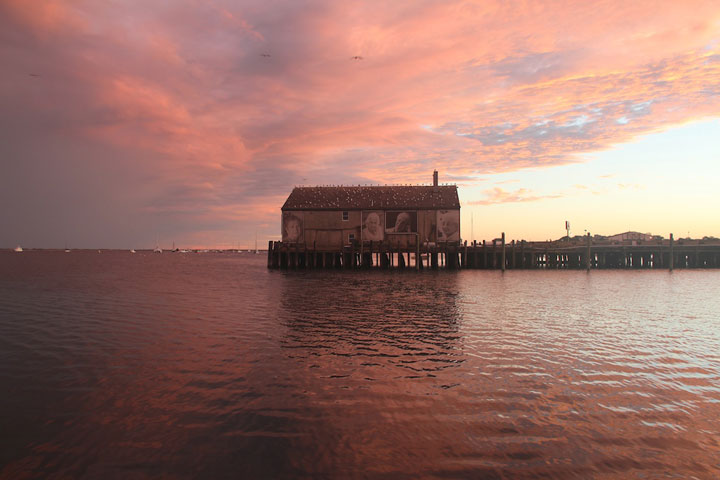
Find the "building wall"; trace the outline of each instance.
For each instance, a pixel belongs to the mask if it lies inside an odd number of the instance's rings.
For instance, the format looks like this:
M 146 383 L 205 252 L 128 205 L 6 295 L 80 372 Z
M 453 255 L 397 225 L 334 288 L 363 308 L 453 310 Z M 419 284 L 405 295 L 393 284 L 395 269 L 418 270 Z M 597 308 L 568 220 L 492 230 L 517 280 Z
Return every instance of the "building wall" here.
M 418 241 L 422 244 L 427 242 L 460 241 L 459 224 L 460 209 L 444 210 L 377 210 L 369 211 L 351 210 L 347 211 L 347 220 L 343 220 L 343 210 L 321 211 L 290 211 L 282 213 L 281 228 L 283 242 L 304 244 L 309 248 L 336 250 L 351 242 L 350 235 L 354 235 L 355 242 L 360 242 L 363 232 L 363 222 L 374 211 L 381 219 L 383 242 L 396 248 L 410 248 L 415 246 Z M 411 233 L 396 233 L 392 231 L 399 222 L 398 217 L 404 212 L 413 220 Z M 448 239 L 441 231 L 438 239 L 438 228 L 446 227 L 454 218 L 457 223 L 457 231 Z M 297 235 L 297 224 L 301 224 L 301 235 Z M 368 243 L 367 234 L 365 234 L 364 243 Z
M 613 235 L 608 237 L 608 240 L 613 241 L 638 240 L 647 241 L 653 238 L 652 234 L 647 234 L 636 232 L 624 232 L 624 233 Z

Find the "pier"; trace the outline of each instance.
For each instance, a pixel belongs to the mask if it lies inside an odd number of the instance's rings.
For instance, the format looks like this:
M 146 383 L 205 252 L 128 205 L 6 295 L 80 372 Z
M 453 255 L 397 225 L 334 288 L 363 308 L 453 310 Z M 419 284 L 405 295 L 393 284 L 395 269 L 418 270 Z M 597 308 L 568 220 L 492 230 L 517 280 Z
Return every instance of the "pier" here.
M 391 240 L 380 242 L 354 242 L 334 248 L 319 248 L 315 245 L 270 241 L 268 245 L 267 266 L 272 269 L 431 269 L 487 269 L 502 270 L 529 269 L 559 270 L 564 269 L 670 269 L 720 268 L 720 239 L 674 239 L 672 233 L 669 239 L 658 240 L 614 242 L 596 241 L 588 234 L 584 237 L 543 242 L 519 240 L 506 241 L 503 233 L 492 241 L 435 243 L 414 241 L 395 242 Z

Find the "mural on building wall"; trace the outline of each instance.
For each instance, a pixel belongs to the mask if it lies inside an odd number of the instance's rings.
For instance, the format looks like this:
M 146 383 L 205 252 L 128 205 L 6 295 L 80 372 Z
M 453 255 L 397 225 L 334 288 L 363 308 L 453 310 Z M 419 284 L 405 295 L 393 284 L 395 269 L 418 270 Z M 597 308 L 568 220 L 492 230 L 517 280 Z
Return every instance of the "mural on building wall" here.
M 439 210 L 437 213 L 437 242 L 456 241 L 460 240 L 459 230 L 460 228 L 460 212 L 457 210 Z
M 436 229 L 437 212 L 434 210 L 428 210 L 426 211 L 422 211 L 418 213 L 419 223 L 418 227 L 421 241 L 426 242 L 436 242 Z
M 417 212 L 413 211 L 390 211 L 386 213 L 386 233 L 417 233 Z
M 382 241 L 384 238 L 383 220 L 384 214 L 382 211 L 362 211 L 362 241 L 368 242 L 369 241 Z
M 298 243 L 304 241 L 303 218 L 302 212 L 283 212 L 282 221 L 282 242 Z

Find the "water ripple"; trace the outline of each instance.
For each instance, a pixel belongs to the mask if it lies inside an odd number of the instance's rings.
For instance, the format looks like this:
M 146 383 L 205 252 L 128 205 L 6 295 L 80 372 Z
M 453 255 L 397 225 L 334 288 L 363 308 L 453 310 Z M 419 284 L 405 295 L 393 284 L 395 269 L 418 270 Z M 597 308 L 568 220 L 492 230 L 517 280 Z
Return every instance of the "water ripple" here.
M 268 272 L 262 258 L 246 255 L 164 255 L 81 252 L 31 252 L 0 256 L 0 385 L 5 395 L 0 396 L 0 478 L 130 477 L 205 478 L 660 478 L 718 478 L 720 442 L 720 300 L 711 287 L 720 280 L 719 272 L 496 272 Z

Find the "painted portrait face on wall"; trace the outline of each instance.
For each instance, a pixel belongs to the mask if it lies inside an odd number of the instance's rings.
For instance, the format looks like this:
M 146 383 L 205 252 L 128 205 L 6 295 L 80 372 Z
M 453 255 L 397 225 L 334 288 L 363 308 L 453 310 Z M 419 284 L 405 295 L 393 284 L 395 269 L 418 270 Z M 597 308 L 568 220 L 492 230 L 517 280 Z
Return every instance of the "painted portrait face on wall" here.
M 450 241 L 460 241 L 460 236 L 459 232 L 460 228 L 459 210 L 438 210 L 437 227 L 437 239 L 439 242 Z
M 301 212 L 284 212 L 282 219 L 282 238 L 283 242 L 295 243 L 303 241 L 303 220 Z
M 381 211 L 363 211 L 362 216 L 362 241 L 382 241 L 384 237 L 383 218 L 385 214 Z
M 386 212 L 386 233 L 417 233 L 417 212 L 413 211 L 398 211 L 394 212 Z

